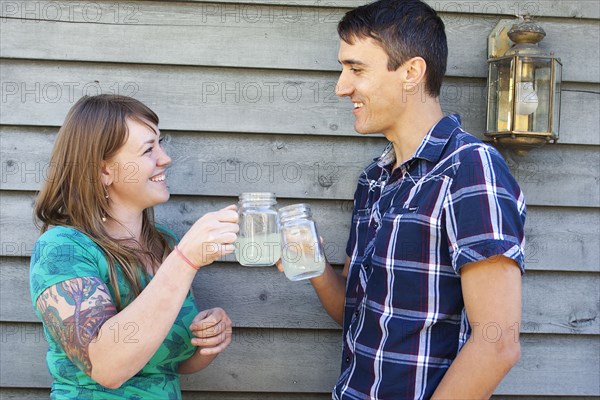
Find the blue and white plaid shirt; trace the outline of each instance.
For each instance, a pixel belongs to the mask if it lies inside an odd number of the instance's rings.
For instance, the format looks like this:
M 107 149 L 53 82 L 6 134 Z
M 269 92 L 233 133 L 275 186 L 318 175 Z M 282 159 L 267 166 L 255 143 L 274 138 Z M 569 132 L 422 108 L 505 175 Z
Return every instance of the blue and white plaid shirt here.
M 492 147 L 462 130 L 457 114 L 441 119 L 426 136 L 412 158 L 392 172 L 396 157 L 391 143 L 379 159 L 369 165 L 359 179 L 354 201 L 351 232 L 346 251 L 351 260 L 347 282 L 343 332 L 342 373 L 333 391 L 333 399 L 424 399 L 430 397 L 471 333 L 463 301 L 459 271 L 463 265 L 500 254 L 515 260 L 523 271 L 524 226 L 526 209 L 524 196 L 500 154 Z

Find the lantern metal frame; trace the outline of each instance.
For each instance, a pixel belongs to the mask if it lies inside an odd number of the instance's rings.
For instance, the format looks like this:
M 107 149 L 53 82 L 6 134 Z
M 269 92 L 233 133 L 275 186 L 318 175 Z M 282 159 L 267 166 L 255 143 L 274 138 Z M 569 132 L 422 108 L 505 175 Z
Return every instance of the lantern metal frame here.
M 486 129 L 485 136 L 492 139 L 494 143 L 511 148 L 518 155 L 525 155 L 532 149 L 543 145 L 551 141 L 555 143 L 559 139 L 560 121 L 560 87 L 562 80 L 562 64 L 552 51 L 549 55 L 536 44 L 546 36 L 544 30 L 527 16 L 517 25 L 514 20 L 500 20 L 488 37 L 488 68 L 486 122 Z M 519 70 L 524 65 L 532 65 L 536 60 L 548 64 L 550 69 L 549 84 L 549 97 L 547 113 L 547 131 L 541 131 L 516 129 L 516 120 L 518 115 L 523 115 L 517 113 L 517 82 L 522 83 L 523 73 Z M 498 65 L 505 60 L 510 60 L 510 71 L 508 100 L 511 110 L 506 130 L 499 130 L 500 87 L 492 86 L 493 73 L 500 74 L 492 69 L 494 65 Z M 495 129 L 490 129 L 490 116 L 493 106 L 495 115 Z M 511 48 L 511 41 L 515 41 Z M 559 95 L 558 100 L 556 96 L 557 91 Z

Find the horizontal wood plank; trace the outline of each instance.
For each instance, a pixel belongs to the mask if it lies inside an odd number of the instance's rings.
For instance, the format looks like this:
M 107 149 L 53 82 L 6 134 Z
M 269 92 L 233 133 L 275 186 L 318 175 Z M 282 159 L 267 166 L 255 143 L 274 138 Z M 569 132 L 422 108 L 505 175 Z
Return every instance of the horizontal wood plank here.
M 247 393 L 216 392 L 204 392 L 182 391 L 182 400 L 280 400 L 327 400 L 331 399 L 331 393 Z
M 185 400 L 326 400 L 331 399 L 330 393 L 315 394 L 275 393 L 242 393 L 220 392 L 206 392 L 182 391 L 182 399 Z M 0 388 L 0 398 L 4 400 L 47 400 L 50 395 L 50 389 L 31 389 L 9 388 Z M 555 400 L 573 400 L 560 398 Z M 586 399 L 578 398 L 577 400 L 588 400 Z
M 591 396 L 540 396 L 532 395 L 528 396 L 516 395 L 493 395 L 490 400 L 597 400 L 597 397 Z
M 263 329 L 236 329 L 232 343 L 227 351 L 220 355 L 213 363 L 210 368 L 192 376 L 182 376 L 182 390 L 273 392 L 324 392 L 330 389 L 336 377 L 339 366 L 338 342 L 340 334 L 336 331 L 318 331 Z M 3 356 L 0 360 L 0 387 L 48 387 L 50 379 L 45 363 L 45 354 L 47 346 L 40 324 L 12 324 L 0 323 L 0 331 L 2 335 L 0 350 Z
M 330 391 L 338 376 L 340 335 L 338 331 L 285 330 L 274 329 L 235 329 L 231 346 L 214 361 L 212 365 L 200 373 L 181 377 L 182 389 L 195 391 L 324 393 Z M 522 358 L 496 390 L 496 394 L 549 395 L 600 395 L 599 374 L 600 348 L 597 337 L 552 335 L 526 335 L 522 336 Z M 40 324 L 24 324 L 0 323 L 2 338 L 0 346 L 3 356 L 0 360 L 0 387 L 14 387 L 47 388 L 51 381 L 44 361 L 47 345 L 44 339 Z
M 183 195 L 234 196 L 247 191 L 273 191 L 280 197 L 318 199 L 352 200 L 358 177 L 371 160 L 380 155 L 387 142 L 384 138 L 348 137 L 310 137 L 254 134 L 184 133 L 166 131 L 165 147 L 173 160 L 167 179 L 171 193 Z M 549 145 L 530 153 L 527 157 L 518 157 L 503 151 L 508 164 L 524 192 L 529 205 L 542 205 L 592 207 L 600 205 L 600 192 L 597 185 L 600 178 L 600 152 L 593 146 Z M 48 177 L 49 159 L 56 130 L 5 126 L 0 129 L 3 138 L 0 153 L 2 159 L 0 180 L 4 190 L 39 190 Z M 121 179 L 137 179 L 133 172 Z
M 497 0 L 493 2 L 467 1 L 454 2 L 441 0 L 426 0 L 424 1 L 438 12 L 447 13 L 471 13 L 495 15 L 504 15 L 511 17 L 528 13 L 535 16 L 582 18 L 596 19 L 600 18 L 600 7 L 592 0 L 545 0 L 531 1 Z M 213 3 L 255 4 L 276 5 L 288 5 L 328 7 L 343 7 L 354 8 L 369 2 L 364 0 L 332 0 L 327 2 L 312 0 L 217 0 Z M 207 0 L 186 0 L 185 1 L 204 2 Z
M 600 395 L 600 347 L 598 337 L 564 336 L 522 335 L 521 340 L 522 355 L 520 361 L 509 373 L 494 392 L 502 395 L 517 394 L 534 396 L 557 395 Z M 570 385 L 581 378 L 587 383 L 580 382 L 573 386 Z M 582 374 L 576 378 L 574 374 Z
M 45 400 L 49 399 L 50 393 L 50 389 L 32 389 L 10 388 L 0 388 L 0 398 L 8 400 Z
M 278 393 L 274 394 L 268 393 L 242 393 L 220 392 L 204 392 L 182 391 L 182 400 L 326 400 L 331 399 L 331 393 L 311 394 Z M 49 389 L 31 389 L 9 388 L 0 388 L 0 398 L 7 400 L 47 400 L 50 393 Z M 495 395 L 490 398 L 493 400 L 540 400 L 540 396 L 518 396 Z M 543 400 L 597 400 L 597 397 L 585 396 L 546 396 Z
M 600 8 L 594 0 L 539 0 L 535 1 L 525 0 L 497 0 L 493 2 L 469 1 L 454 2 L 439 0 L 425 0 L 433 9 L 441 13 L 458 14 L 470 13 L 494 16 L 499 15 L 510 17 L 517 15 L 524 15 L 528 13 L 537 17 L 553 17 L 595 19 L 600 18 Z M 8 0 L 1 0 L 0 4 L 5 4 L 0 15 L 10 18 L 46 19 L 51 21 L 60 20 L 77 21 L 75 11 L 81 14 L 80 19 L 87 22 L 106 23 L 133 22 L 138 19 L 137 14 L 144 10 L 139 7 L 134 7 L 141 2 L 129 2 L 118 9 L 92 5 L 87 2 L 81 2 L 74 4 L 51 4 L 51 2 L 41 2 L 37 9 L 40 13 L 27 16 L 24 12 L 33 8 L 27 9 L 20 4 L 13 4 Z M 241 8 L 247 5 L 282 6 L 328 8 L 353 8 L 365 4 L 365 0 L 339 0 L 324 2 L 312 0 L 220 0 L 216 1 L 202 0 L 172 0 L 171 3 L 208 3 L 200 5 L 206 13 L 219 15 L 233 9 L 234 5 Z M 143 0 L 143 6 L 150 8 L 156 2 Z M 110 11 L 97 16 L 95 11 L 99 9 Z
M 563 84 L 561 95 L 560 130 L 560 134 L 559 143 L 570 144 L 585 144 L 596 145 L 600 144 L 600 85 L 570 84 Z
M 242 393 L 220 392 L 208 392 L 182 391 L 182 399 L 185 400 L 328 400 L 332 398 L 329 393 L 314 394 L 276 393 Z M 9 388 L 0 388 L 0 398 L 4 400 L 48 400 L 50 393 L 50 389 L 31 389 Z M 567 399 L 562 398 L 554 400 L 574 400 L 576 399 Z M 587 400 L 589 399 L 577 398 L 576 400 Z M 522 399 L 512 399 L 516 400 Z
M 72 62 L 53 62 L 18 60 L 3 60 L 3 67 L 0 73 L 2 84 L 2 106 L 4 111 L 0 117 L 0 124 L 15 125 L 60 126 L 69 108 L 83 95 L 114 93 L 136 97 L 151 107 L 161 118 L 161 129 L 173 130 L 320 135 L 355 136 L 350 100 L 336 97 L 334 91 L 337 73 L 329 72 L 301 72 L 210 68 L 202 67 L 125 65 L 119 64 L 91 64 Z M 568 144 L 600 144 L 599 124 L 600 116 L 600 84 L 563 84 L 560 142 Z M 485 130 L 486 106 L 485 79 L 447 78 L 442 88 L 440 99 L 444 113 L 460 113 L 466 130 L 480 137 Z
M 600 216 L 596 209 L 588 208 L 558 208 L 529 206 L 525 231 L 527 241 L 525 250 L 526 254 L 525 262 L 527 270 L 583 271 L 592 272 L 598 271 L 598 259 L 600 259 L 600 250 L 597 245 L 600 241 Z M 2 243 L 0 256 L 29 256 L 38 234 L 33 224 L 31 208 L 34 201 L 34 194 L 27 192 L 3 192 L 0 198 L 0 236 Z M 339 201 L 309 200 L 321 235 L 325 240 L 326 250 L 330 263 L 343 264 L 345 259 L 345 250 L 349 232 L 352 206 L 352 201 Z M 172 228 L 181 237 L 198 218 L 207 212 L 216 210 L 236 202 L 238 198 L 174 196 L 171 201 L 157 207 L 157 220 Z M 287 199 L 279 198 L 278 207 L 306 201 L 306 199 Z
M 600 206 L 600 190 L 598 185 L 600 181 L 600 153 L 597 148 L 591 146 L 549 145 L 533 151 L 523 157 L 516 156 L 509 151 L 500 150 L 524 193 L 528 205 L 567 206 L 583 206 L 596 207 Z M 560 170 L 569 171 L 566 175 Z M 572 169 L 566 165 L 576 166 Z
M 259 328 L 339 329 L 322 308 L 309 282 L 290 282 L 273 267 L 249 268 L 230 263 L 217 263 L 210 268 L 202 268 L 192 286 L 199 309 L 222 307 L 227 311 L 236 327 Z M 577 273 L 530 271 L 523 277 L 523 314 L 520 330 L 525 333 L 594 334 L 600 334 L 600 305 L 598 301 L 600 282 L 600 273 Z M 28 270 L 28 259 L 2 257 L 0 261 L 0 313 L 3 321 L 36 322 L 29 293 Z M 224 290 L 225 286 L 233 290 Z M 557 297 L 563 301 L 556 302 Z
M 336 58 L 338 43 L 336 26 L 346 9 L 268 5 L 227 5 L 212 3 L 128 2 L 123 6 L 107 0 L 90 3 L 83 2 L 78 5 L 48 1 L 39 1 L 28 15 L 20 7 L 18 2 L 4 1 L 2 11 L 5 17 L 1 19 L 3 25 L 2 56 L 14 58 L 187 65 L 234 66 L 257 68 L 324 70 L 339 70 Z M 487 77 L 487 36 L 501 17 L 475 13 L 475 4 L 471 2 L 473 12 L 461 14 L 453 13 L 469 6 L 468 2 L 453 2 L 439 3 L 444 21 L 448 38 L 449 56 L 447 72 L 449 76 Z M 552 50 L 564 61 L 563 76 L 564 81 L 598 82 L 600 64 L 589 60 L 599 60 L 600 51 L 596 45 L 600 39 L 600 26 L 593 20 L 550 19 L 540 21 L 548 34 L 540 47 Z M 535 14 L 540 2 L 519 3 L 506 1 L 505 5 L 488 2 L 479 8 L 495 9 L 498 14 L 512 4 L 515 9 L 512 15 Z M 147 43 L 164 50 L 159 52 L 147 51 Z M 173 46 L 173 37 L 185 38 Z
M 203 67 L 126 65 L 114 64 L 12 60 L 5 59 L 0 74 L 3 88 L 1 124 L 9 125 L 61 126 L 68 110 L 81 96 L 108 93 L 132 96 L 142 101 L 153 109 L 161 119 L 161 129 L 176 130 L 263 133 L 285 133 L 315 135 L 356 135 L 353 126 L 352 106 L 350 100 L 337 98 L 334 92 L 337 74 L 332 72 L 311 72 L 228 69 Z M 455 79 L 447 81 L 441 99 L 444 110 L 449 113 L 461 113 L 465 122 L 465 127 L 472 132 L 484 131 L 485 93 L 483 81 Z

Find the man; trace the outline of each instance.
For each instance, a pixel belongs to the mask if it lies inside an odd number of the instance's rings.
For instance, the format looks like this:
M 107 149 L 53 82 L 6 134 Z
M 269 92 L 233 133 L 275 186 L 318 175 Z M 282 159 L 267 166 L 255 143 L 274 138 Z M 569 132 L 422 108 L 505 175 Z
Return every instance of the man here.
M 489 398 L 498 384 L 520 357 L 519 328 L 521 313 L 521 277 L 523 266 L 525 203 L 523 195 L 499 153 L 463 130 L 458 116 L 444 116 L 439 103 L 440 87 L 446 69 L 447 47 L 444 25 L 433 9 L 418 0 L 381 0 L 348 12 L 337 27 L 340 36 L 339 61 L 343 68 L 337 84 L 337 95 L 349 97 L 354 106 L 355 130 L 362 134 L 383 133 L 390 143 L 381 156 L 366 168 L 358 180 L 345 266 L 340 276 L 328 265 L 323 275 L 311 281 L 325 309 L 343 328 L 342 373 L 333 391 L 333 399 L 468 399 Z

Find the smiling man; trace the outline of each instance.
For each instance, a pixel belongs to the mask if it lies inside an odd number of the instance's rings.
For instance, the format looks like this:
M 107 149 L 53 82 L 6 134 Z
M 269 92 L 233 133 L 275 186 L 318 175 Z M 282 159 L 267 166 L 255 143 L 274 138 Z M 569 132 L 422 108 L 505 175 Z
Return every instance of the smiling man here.
M 447 44 L 443 23 L 434 10 L 420 1 L 383 0 L 354 9 L 347 13 L 337 27 L 340 36 L 339 61 L 343 67 L 337 86 L 337 95 L 348 97 L 353 105 L 354 129 L 361 134 L 383 133 L 390 142 L 381 155 L 359 177 L 344 269 L 340 275 L 328 265 L 324 274 L 311 281 L 325 309 L 343 328 L 343 347 L 341 375 L 332 393 L 333 399 L 466 399 L 489 398 L 496 387 L 520 357 L 519 328 L 521 313 L 521 275 L 523 271 L 525 206 L 524 196 L 499 153 L 462 129 L 459 115 L 443 116 L 439 101 L 442 80 L 446 70 Z

